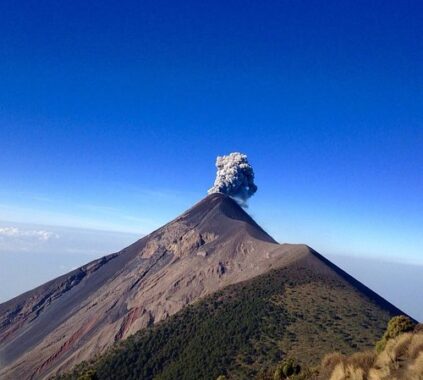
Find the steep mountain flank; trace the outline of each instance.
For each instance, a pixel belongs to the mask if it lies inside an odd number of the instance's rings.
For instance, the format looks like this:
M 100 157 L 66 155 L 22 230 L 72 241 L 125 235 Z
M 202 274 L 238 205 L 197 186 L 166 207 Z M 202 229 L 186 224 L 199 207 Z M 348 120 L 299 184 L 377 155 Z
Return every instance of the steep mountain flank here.
M 214 380 L 223 373 L 230 379 L 252 379 L 262 370 L 273 366 L 283 358 L 295 357 L 302 366 L 317 365 L 324 354 L 336 350 L 348 354 L 360 349 L 372 348 L 383 332 L 387 322 L 397 310 L 370 291 L 363 292 L 352 285 L 348 276 L 344 278 L 342 271 L 328 269 L 315 252 L 311 251 L 303 258 L 254 278 L 227 287 L 185 308 L 174 316 L 151 328 L 142 330 L 118 344 L 92 363 L 84 363 L 60 379 L 64 380 L 77 379 L 85 373 L 95 374 L 100 379 L 207 379 Z

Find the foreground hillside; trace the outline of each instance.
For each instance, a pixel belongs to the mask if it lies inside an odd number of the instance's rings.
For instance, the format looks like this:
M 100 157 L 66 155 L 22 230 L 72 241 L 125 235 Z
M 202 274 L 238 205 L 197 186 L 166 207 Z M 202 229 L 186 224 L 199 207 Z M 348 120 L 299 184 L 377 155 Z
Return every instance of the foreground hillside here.
M 264 369 L 272 366 L 286 357 L 297 357 L 302 365 L 318 364 L 324 354 L 336 350 L 346 354 L 372 347 L 382 334 L 388 321 L 397 311 L 371 292 L 367 294 L 354 287 L 335 271 L 330 271 L 325 268 L 316 269 L 317 259 L 304 258 L 293 264 L 274 270 L 250 280 L 230 286 L 186 308 L 174 316 L 150 329 L 141 330 L 126 340 L 117 344 L 104 355 L 92 362 L 85 362 L 60 379 L 77 379 L 85 374 L 87 379 L 215 379 L 224 373 L 231 379 L 253 378 Z

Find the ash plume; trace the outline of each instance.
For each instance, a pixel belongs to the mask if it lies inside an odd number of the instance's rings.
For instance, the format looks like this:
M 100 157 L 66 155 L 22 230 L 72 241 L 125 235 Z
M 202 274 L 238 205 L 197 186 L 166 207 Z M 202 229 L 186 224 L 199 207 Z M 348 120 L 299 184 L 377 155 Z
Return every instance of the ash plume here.
M 246 206 L 246 201 L 257 191 L 257 187 L 254 182 L 254 172 L 252 167 L 248 161 L 247 155 L 238 152 L 234 152 L 224 156 L 218 156 L 216 160 L 216 166 L 217 170 L 216 177 L 213 187 L 208 190 L 208 194 L 217 193 L 222 193 L 230 196 L 239 201 L 244 206 Z

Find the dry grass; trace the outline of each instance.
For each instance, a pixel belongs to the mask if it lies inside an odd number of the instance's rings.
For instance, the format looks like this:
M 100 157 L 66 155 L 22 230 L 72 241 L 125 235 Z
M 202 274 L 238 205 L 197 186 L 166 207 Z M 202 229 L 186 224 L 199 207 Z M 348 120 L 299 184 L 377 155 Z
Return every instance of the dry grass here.
M 390 380 L 394 379 L 423 380 L 423 331 L 418 327 L 415 332 L 402 334 L 396 338 L 388 341 L 384 350 L 378 354 L 369 351 L 346 356 L 335 353 L 326 355 L 321 364 L 319 379 L 342 380 Z
M 325 355 L 321 363 L 320 372 L 320 378 L 329 378 L 332 373 L 337 366 L 345 361 L 345 356 L 339 353 L 335 352 L 336 353 L 332 353 Z
M 413 363 L 409 365 L 408 370 L 410 378 L 415 379 L 421 380 L 423 377 L 423 352 L 420 352 L 420 353 L 416 358 Z
M 410 343 L 409 347 L 408 348 L 408 354 L 411 359 L 415 359 L 420 355 L 422 354 L 423 350 L 423 329 L 420 333 L 416 334 Z
M 354 367 L 353 365 L 349 364 L 339 363 L 335 368 L 330 377 L 330 380 L 341 380 L 345 379 L 354 380 L 364 380 L 365 378 L 365 373 L 363 369 L 362 368 Z
M 365 380 L 369 369 L 373 366 L 375 359 L 375 352 L 367 351 L 356 353 L 350 356 L 345 356 L 338 353 L 326 355 L 322 362 L 320 370 L 320 379 L 340 380 L 342 379 L 361 380 Z
M 354 367 L 359 367 L 363 369 L 366 374 L 374 364 L 376 357 L 375 353 L 372 351 L 365 351 L 367 352 L 362 352 L 356 353 L 349 357 L 348 363 Z

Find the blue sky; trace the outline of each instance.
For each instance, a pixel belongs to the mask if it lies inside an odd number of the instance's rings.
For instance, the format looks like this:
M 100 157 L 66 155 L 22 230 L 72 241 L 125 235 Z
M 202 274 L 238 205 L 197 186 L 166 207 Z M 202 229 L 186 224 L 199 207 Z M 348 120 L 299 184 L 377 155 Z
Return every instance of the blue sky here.
M 1 1 L 0 14 L 0 219 L 6 222 L 66 226 L 144 234 L 160 226 L 203 197 L 215 178 L 214 157 L 237 150 L 247 154 L 255 170 L 259 192 L 251 199 L 249 211 L 279 242 L 304 242 L 324 253 L 381 258 L 391 261 L 423 263 L 423 37 L 423 4 L 417 1 L 267 1 L 178 2 L 156 1 L 68 1 Z

